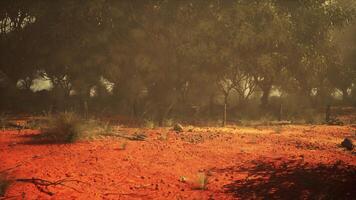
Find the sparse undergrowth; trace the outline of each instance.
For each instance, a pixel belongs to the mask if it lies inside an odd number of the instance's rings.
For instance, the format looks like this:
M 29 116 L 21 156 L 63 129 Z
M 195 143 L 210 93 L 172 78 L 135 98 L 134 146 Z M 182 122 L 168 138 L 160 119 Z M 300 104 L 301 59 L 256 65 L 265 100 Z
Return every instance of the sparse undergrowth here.
M 94 120 L 84 120 L 74 113 L 69 112 L 65 112 L 54 116 L 50 116 L 48 119 L 48 123 L 46 127 L 42 129 L 42 134 L 35 138 L 40 141 L 50 142 L 57 143 L 72 143 L 77 141 L 84 140 L 95 139 L 96 137 L 101 135 L 104 136 L 108 134 L 112 131 L 110 124 L 106 123 L 102 123 L 98 121 Z
M 198 188 L 196 189 L 205 190 L 207 189 L 208 180 L 208 177 L 206 173 L 199 173 L 198 176 L 198 181 L 197 179 L 198 184 Z
M 156 127 L 156 126 L 153 120 L 145 119 L 143 125 L 145 128 L 152 129 Z
M 7 120 L 7 115 L 3 113 L 0 113 L 0 127 L 1 129 L 5 129 Z
M 83 127 L 81 119 L 80 119 L 76 114 L 68 112 L 63 113 L 59 114 L 56 116 L 52 116 L 49 118 L 49 122 L 48 127 L 45 128 L 41 131 L 43 132 L 42 136 L 46 139 L 55 142 L 63 142 L 67 143 L 74 142 L 80 138 L 84 127 Z

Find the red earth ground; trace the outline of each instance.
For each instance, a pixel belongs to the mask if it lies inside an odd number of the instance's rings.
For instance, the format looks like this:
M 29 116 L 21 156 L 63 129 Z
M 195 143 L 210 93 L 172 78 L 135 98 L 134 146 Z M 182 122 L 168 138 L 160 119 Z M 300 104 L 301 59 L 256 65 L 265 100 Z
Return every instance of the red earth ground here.
M 7 130 L 0 132 L 0 172 L 5 173 L 9 179 L 15 180 L 8 189 L 3 199 L 170 199 L 309 199 L 356 199 L 356 166 L 355 151 L 347 151 L 339 145 L 345 137 L 355 138 L 356 132 L 355 126 L 305 126 L 285 125 L 287 126 L 210 128 L 189 127 L 183 132 L 177 133 L 166 128 L 150 129 L 118 128 L 117 132 L 130 134 L 137 133 L 144 133 L 148 136 L 145 141 L 133 141 L 117 137 L 108 137 L 71 144 L 37 144 L 29 142 L 32 136 L 40 132 L 35 130 Z M 46 187 L 19 180 L 24 179 L 31 181 L 31 178 L 47 180 L 53 182 L 64 179 L 63 185 L 59 184 Z M 206 188 L 201 190 L 202 175 L 207 178 Z

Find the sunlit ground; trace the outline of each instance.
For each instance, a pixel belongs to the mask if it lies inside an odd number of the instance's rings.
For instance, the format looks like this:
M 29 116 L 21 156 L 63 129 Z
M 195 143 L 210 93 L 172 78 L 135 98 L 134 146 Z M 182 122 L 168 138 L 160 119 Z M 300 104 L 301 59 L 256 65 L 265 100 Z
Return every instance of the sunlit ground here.
M 130 128 L 114 127 L 112 136 L 97 138 L 91 141 L 85 141 L 72 144 L 38 144 L 29 142 L 34 134 L 39 134 L 38 130 L 7 130 L 0 132 L 0 171 L 5 171 L 11 179 L 29 179 L 34 178 L 54 182 L 62 180 L 61 184 L 51 184 L 47 187 L 36 182 L 26 182 L 16 181 L 8 189 L 5 197 L 17 199 L 171 199 L 297 199 L 350 199 L 355 195 L 356 167 L 355 151 L 346 151 L 340 144 L 345 137 L 355 138 L 356 126 L 297 125 L 285 125 L 283 126 L 261 126 L 249 127 L 229 126 L 225 128 L 186 126 L 183 132 L 176 132 L 168 128 Z M 147 135 L 145 139 L 141 141 L 115 136 L 119 135 L 132 136 L 139 133 Z

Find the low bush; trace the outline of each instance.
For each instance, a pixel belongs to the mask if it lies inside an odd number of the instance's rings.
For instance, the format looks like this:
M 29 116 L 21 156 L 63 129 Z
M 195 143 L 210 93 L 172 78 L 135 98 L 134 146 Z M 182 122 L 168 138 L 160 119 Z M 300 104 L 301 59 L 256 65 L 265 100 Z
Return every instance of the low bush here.
M 42 130 L 42 137 L 40 138 L 53 142 L 62 142 L 67 143 L 74 142 L 81 138 L 84 130 L 85 125 L 83 120 L 80 119 L 75 113 L 69 112 L 65 112 L 54 116 L 50 116 L 48 120 L 48 124 L 47 127 Z
M 146 119 L 145 121 L 144 119 L 144 124 L 142 125 L 146 128 L 152 129 L 155 128 L 155 124 L 153 120 Z

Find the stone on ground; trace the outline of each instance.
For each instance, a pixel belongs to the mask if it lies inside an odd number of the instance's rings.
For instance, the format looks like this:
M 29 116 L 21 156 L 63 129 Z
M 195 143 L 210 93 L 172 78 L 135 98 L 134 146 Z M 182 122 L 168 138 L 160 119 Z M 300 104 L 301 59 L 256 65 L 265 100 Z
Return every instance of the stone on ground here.
M 341 144 L 342 146 L 348 150 L 353 150 L 354 146 L 352 140 L 348 138 L 345 138 Z
M 183 126 L 180 124 L 178 123 L 174 125 L 173 130 L 177 132 L 183 132 Z

